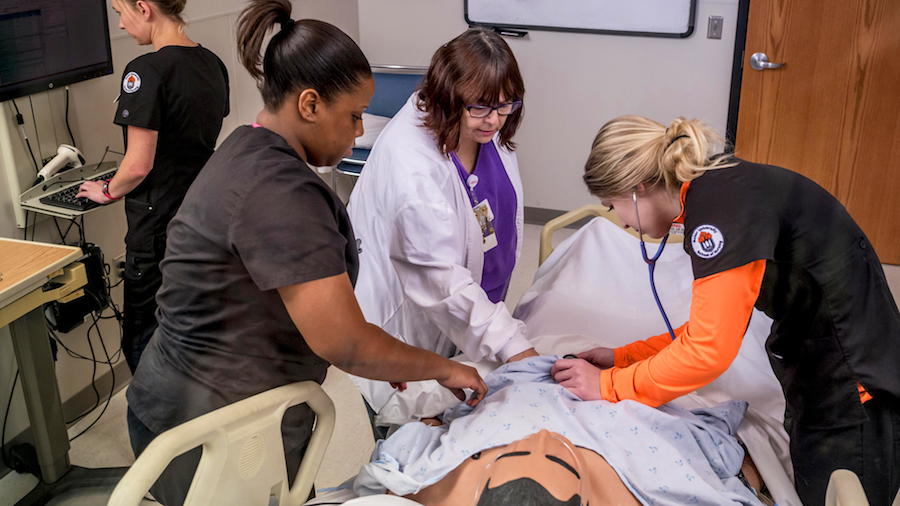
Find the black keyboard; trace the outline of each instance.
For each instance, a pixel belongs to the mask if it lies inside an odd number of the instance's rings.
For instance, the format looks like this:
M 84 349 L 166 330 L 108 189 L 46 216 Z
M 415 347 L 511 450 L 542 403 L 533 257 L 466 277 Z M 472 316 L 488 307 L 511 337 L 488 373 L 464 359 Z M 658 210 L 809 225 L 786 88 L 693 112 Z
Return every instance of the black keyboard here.
M 79 211 L 88 211 L 102 205 L 85 198 L 77 198 L 76 196 L 80 188 L 81 184 L 79 183 L 47 196 L 40 198 L 39 201 L 44 204 Z M 111 171 L 91 179 L 89 181 L 97 181 L 109 179 L 115 175 L 116 171 Z

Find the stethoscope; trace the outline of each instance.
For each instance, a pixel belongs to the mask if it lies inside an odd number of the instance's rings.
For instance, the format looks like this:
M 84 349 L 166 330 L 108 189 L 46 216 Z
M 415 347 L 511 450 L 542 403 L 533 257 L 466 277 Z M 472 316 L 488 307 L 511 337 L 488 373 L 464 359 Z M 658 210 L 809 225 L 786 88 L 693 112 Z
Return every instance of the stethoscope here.
M 651 289 L 655 300 L 673 342 L 676 337 L 673 330 L 666 313 L 662 305 L 655 286 L 654 275 L 656 262 L 661 255 L 665 247 L 669 235 L 664 236 L 656 253 L 652 258 L 648 257 L 646 246 L 643 237 L 642 229 L 640 221 L 636 196 L 636 192 L 633 192 L 633 196 L 634 208 L 640 242 L 640 247 L 643 259 L 648 264 Z

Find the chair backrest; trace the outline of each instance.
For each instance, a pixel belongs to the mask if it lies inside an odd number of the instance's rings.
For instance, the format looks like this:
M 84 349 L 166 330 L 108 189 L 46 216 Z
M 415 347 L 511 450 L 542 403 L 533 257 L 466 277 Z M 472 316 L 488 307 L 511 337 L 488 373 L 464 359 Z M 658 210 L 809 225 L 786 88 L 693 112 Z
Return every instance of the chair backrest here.
M 539 248 L 539 265 L 543 264 L 553 251 L 551 241 L 553 233 L 562 228 L 564 228 L 588 217 L 602 217 L 611 221 L 616 225 L 621 227 L 621 222 L 616 213 L 601 205 L 593 204 L 588 204 L 560 216 L 547 222 L 542 229 L 540 237 Z M 671 235 L 668 240 L 669 243 L 678 242 L 683 242 L 683 235 Z M 662 240 L 645 237 L 645 242 L 650 243 L 658 243 Z M 628 229 L 627 232 L 636 237 L 640 237 L 635 229 Z
M 407 101 L 414 90 L 418 87 L 427 71 L 427 67 L 416 67 L 393 65 L 373 65 L 372 70 L 375 83 L 375 91 L 366 112 L 380 116 L 393 117 Z
M 825 506 L 868 506 L 869 502 L 859 479 L 857 475 L 850 470 L 842 469 L 838 469 L 832 473 L 827 484 Z
M 108 502 L 108 506 L 137 506 L 150 488 L 173 459 L 199 446 L 203 447 L 202 456 L 186 499 L 185 506 L 268 505 L 271 494 L 278 497 L 280 506 L 295 506 L 303 504 L 308 497 L 334 427 L 335 417 L 334 405 L 318 384 L 308 381 L 279 387 L 219 409 L 166 431 L 152 441 L 117 486 Z M 288 481 L 281 427 L 283 416 L 288 408 L 305 402 L 317 415 L 315 428 L 292 488 L 288 489 Z

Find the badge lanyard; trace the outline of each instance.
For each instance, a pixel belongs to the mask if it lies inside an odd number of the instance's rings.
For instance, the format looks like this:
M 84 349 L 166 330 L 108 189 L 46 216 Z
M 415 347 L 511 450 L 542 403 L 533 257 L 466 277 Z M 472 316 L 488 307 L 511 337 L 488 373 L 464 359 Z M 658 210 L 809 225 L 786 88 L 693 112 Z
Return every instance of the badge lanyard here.
M 478 176 L 474 174 L 470 174 L 467 178 L 465 182 L 467 188 L 469 192 L 471 203 L 473 207 L 477 206 L 479 202 L 474 192 L 474 188 L 478 185 L 479 180 Z

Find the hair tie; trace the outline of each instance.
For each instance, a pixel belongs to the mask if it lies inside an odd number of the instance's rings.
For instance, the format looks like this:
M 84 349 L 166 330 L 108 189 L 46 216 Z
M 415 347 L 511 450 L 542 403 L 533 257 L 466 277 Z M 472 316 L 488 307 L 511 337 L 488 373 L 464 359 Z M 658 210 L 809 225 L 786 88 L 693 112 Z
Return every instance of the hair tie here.
M 293 26 L 294 22 L 294 20 L 288 16 L 286 16 L 286 18 L 281 20 L 279 22 L 281 26 L 281 31 L 283 31 L 289 29 Z
M 675 137 L 666 148 L 667 149 L 673 145 L 677 140 L 684 138 L 690 138 L 690 136 L 686 134 L 682 134 L 682 135 Z

